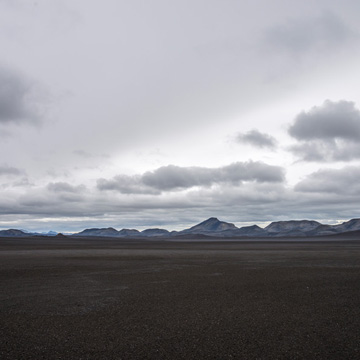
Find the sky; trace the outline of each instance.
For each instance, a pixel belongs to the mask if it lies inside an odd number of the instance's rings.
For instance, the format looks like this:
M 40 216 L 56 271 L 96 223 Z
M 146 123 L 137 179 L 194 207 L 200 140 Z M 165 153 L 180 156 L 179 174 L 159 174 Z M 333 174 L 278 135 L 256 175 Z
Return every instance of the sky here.
M 272 221 L 310 219 L 332 224 L 360 217 L 360 67 L 360 2 L 353 0 L 294 1 L 290 0 L 158 0 L 146 1 L 103 0 L 0 0 L 0 229 L 17 228 L 32 231 L 50 231 L 74 232 L 91 227 L 138 228 L 160 227 L 170 230 L 182 229 L 213 216 L 240 226 L 256 224 L 263 226 Z

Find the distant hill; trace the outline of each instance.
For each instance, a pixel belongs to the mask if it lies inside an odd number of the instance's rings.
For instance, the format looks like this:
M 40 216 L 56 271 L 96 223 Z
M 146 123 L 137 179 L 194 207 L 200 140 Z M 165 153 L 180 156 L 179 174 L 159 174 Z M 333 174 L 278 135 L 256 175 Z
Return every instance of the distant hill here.
M 55 236 L 59 233 L 54 231 L 42 232 L 31 232 L 23 230 L 22 231 L 28 234 L 34 235 L 45 236 Z
M 354 231 L 360 230 L 360 219 L 353 219 L 338 225 L 335 225 L 334 228 L 335 228 L 337 232 Z
M 25 231 L 14 229 L 10 229 L 6 230 L 1 230 L 0 233 L 0 237 L 24 237 L 29 236 L 29 234 L 24 232 Z
M 59 239 L 67 238 L 67 236 L 61 233 L 57 233 L 54 237 L 54 238 Z
M 296 232 L 294 231 L 305 233 L 311 231 L 315 229 L 322 224 L 316 221 L 302 220 L 298 221 L 293 220 L 289 221 L 283 221 L 273 222 L 267 226 L 263 229 L 269 233 L 277 233 Z
M 264 228 L 255 225 L 238 228 L 232 223 L 221 221 L 218 218 L 212 217 L 204 221 L 187 229 L 179 231 L 169 231 L 165 229 L 155 228 L 146 229 L 141 232 L 135 229 L 122 229 L 119 231 L 111 227 L 105 228 L 90 228 L 71 235 L 77 237 L 105 237 L 128 238 L 162 238 L 166 237 L 195 239 L 196 238 L 209 238 L 213 237 L 222 238 L 244 238 L 259 237 L 263 238 L 274 237 L 309 237 L 324 236 L 340 234 L 352 234 L 353 237 L 360 232 L 360 219 L 352 219 L 341 224 L 333 225 L 322 224 L 316 221 L 310 220 L 299 220 L 279 221 L 273 222 Z M 53 236 L 58 233 L 53 231 L 46 233 L 32 233 L 16 229 L 0 230 L 0 237 L 13 237 L 40 236 Z
M 115 237 L 117 236 L 119 232 L 115 229 L 110 227 L 108 228 L 96 228 L 86 229 L 78 233 L 74 234 L 76 236 L 84 236 L 84 237 L 88 236 L 107 237 Z
M 151 237 L 156 236 L 156 237 L 160 236 L 167 236 L 171 233 L 168 230 L 156 228 L 151 228 L 153 229 L 147 229 L 142 231 L 141 234 L 143 236 Z
M 138 230 L 134 229 L 123 229 L 119 231 L 117 236 L 122 237 L 136 237 L 140 236 L 140 232 Z
M 221 221 L 214 217 L 212 217 L 188 229 L 179 232 L 179 234 L 202 234 L 206 235 L 210 233 L 217 233 L 229 230 L 233 230 L 238 228 L 234 225 L 234 224 Z
M 168 230 L 156 228 L 147 229 L 140 232 L 134 229 L 123 229 L 119 231 L 112 228 L 100 229 L 88 229 L 73 235 L 78 236 L 105 236 L 135 238 L 142 237 L 147 238 L 154 237 L 193 238 L 200 236 L 223 238 L 272 237 L 292 237 L 323 236 L 330 235 L 352 231 L 360 230 L 360 219 L 353 219 L 338 225 L 325 225 L 313 220 L 294 220 L 273 222 L 264 228 L 255 225 L 238 228 L 232 223 L 221 221 L 217 217 L 212 217 L 187 229 L 169 232 Z
M 230 229 L 222 232 L 223 237 L 263 237 L 268 235 L 268 233 L 262 228 L 256 225 L 251 225 L 253 226 L 248 226 L 234 229 Z

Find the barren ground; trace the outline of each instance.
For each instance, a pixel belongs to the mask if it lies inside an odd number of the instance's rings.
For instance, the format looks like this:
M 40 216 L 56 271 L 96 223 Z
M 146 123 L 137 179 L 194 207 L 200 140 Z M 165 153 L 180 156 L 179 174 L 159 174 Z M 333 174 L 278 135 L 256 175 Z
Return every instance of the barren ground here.
M 318 241 L 314 239 L 285 241 L 150 241 L 95 239 L 67 239 L 45 238 L 11 239 L 0 238 L 0 359 L 7 359 L 360 359 L 360 240 Z

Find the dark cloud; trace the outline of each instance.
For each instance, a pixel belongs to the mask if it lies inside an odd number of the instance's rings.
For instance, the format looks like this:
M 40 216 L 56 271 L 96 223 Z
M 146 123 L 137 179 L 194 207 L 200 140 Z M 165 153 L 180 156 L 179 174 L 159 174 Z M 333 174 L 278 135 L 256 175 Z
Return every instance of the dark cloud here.
M 236 141 L 240 143 L 244 143 L 252 145 L 257 147 L 264 148 L 264 147 L 271 148 L 275 148 L 276 146 L 276 142 L 275 138 L 267 134 L 259 132 L 259 131 L 255 129 L 245 133 L 239 133 L 236 137 Z
M 265 42 L 272 50 L 289 54 L 292 56 L 298 56 L 304 53 L 315 51 L 333 50 L 334 48 L 341 47 L 348 41 L 356 37 L 355 33 L 338 17 L 334 13 L 327 12 L 317 17 L 305 17 L 297 19 L 295 18 L 289 19 L 281 25 L 277 25 L 267 30 L 265 37 Z
M 323 193 L 339 195 L 355 195 L 358 197 L 360 193 L 360 183 L 358 179 L 360 178 L 360 167 L 346 167 L 342 169 L 323 169 L 311 174 L 295 186 L 294 190 L 298 192 L 313 193 Z
M 146 185 L 159 190 L 169 190 L 189 188 L 196 186 L 209 186 L 218 183 L 229 183 L 238 184 L 245 181 L 268 182 L 281 182 L 285 179 L 282 167 L 268 165 L 260 162 L 238 162 L 229 165 L 217 168 L 189 167 L 180 167 L 172 165 L 161 167 L 154 171 L 143 174 L 140 180 Z
M 19 123 L 35 123 L 39 121 L 40 115 L 38 108 L 38 105 L 35 100 L 32 84 L 21 76 L 13 72 L 3 68 L 0 68 L 0 124 Z
M 338 102 L 333 102 L 327 99 L 322 106 L 315 106 L 307 112 L 304 111 L 297 115 L 294 123 L 289 129 L 289 134 L 293 137 L 299 140 L 336 139 L 346 139 L 360 142 L 360 111 L 355 107 L 355 103 L 353 102 L 343 100 Z
M 64 182 L 55 182 L 47 184 L 47 188 L 48 190 L 55 193 L 77 193 L 81 192 L 85 190 L 85 186 L 83 185 L 74 186 L 68 183 Z
M 289 149 L 304 161 L 347 161 L 360 158 L 360 111 L 355 107 L 355 103 L 343 100 L 338 102 L 333 102 L 327 99 L 323 105 L 314 107 L 307 112 L 304 111 L 297 115 L 294 122 L 290 127 L 288 131 L 291 136 L 300 142 Z
M 142 175 L 141 180 L 145 185 L 155 189 L 167 191 L 190 188 L 196 186 L 209 186 L 215 181 L 221 180 L 220 179 L 216 179 L 217 175 L 213 169 L 198 167 L 182 167 L 171 165 L 167 166 L 161 167 L 154 171 L 148 172 Z
M 97 185 L 99 190 L 116 190 L 122 193 L 128 194 L 132 193 L 137 194 L 147 193 L 152 194 L 159 194 L 164 191 L 174 191 L 192 188 L 197 186 L 206 187 L 216 184 L 226 183 L 239 184 L 246 181 L 265 182 L 280 182 L 284 181 L 284 172 L 281 167 L 268 165 L 260 162 L 238 162 L 223 167 L 215 168 L 193 167 L 181 167 L 172 165 L 161 167 L 153 171 L 147 172 L 141 175 L 133 176 L 119 175 L 110 180 L 103 179 L 99 179 Z
M 5 175 L 15 175 L 15 176 L 19 175 L 23 175 L 24 173 L 23 171 L 17 168 L 5 165 L 1 166 L 0 167 L 0 176 Z

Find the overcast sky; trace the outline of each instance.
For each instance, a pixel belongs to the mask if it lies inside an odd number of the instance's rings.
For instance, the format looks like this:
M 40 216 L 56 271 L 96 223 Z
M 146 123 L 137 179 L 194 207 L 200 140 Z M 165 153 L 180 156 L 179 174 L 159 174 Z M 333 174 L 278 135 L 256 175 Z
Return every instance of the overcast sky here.
M 360 2 L 355 0 L 294 1 L 290 0 L 172 0 L 133 1 L 117 0 L 0 0 L 0 229 L 15 228 L 42 231 L 54 230 L 68 232 L 94 227 L 136 228 L 161 227 L 171 230 L 184 228 L 213 216 L 240 226 L 255 224 L 263 226 L 272 221 L 295 219 L 312 219 L 331 224 L 360 216 L 360 69 Z

